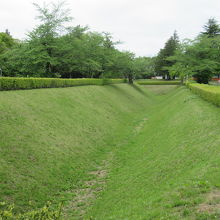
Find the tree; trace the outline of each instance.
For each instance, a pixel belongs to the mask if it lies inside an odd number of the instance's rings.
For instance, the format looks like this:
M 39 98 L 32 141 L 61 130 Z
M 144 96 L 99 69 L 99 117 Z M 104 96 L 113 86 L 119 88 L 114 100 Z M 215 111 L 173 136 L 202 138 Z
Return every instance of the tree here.
M 6 39 L 10 38 L 9 32 L 0 35 L 0 39 L 4 38 L 4 48 L 2 42 L 2 53 L 0 53 L 0 64 L 4 71 L 4 75 L 11 76 L 53 77 L 72 78 L 88 77 L 101 78 L 119 78 L 123 77 L 128 78 L 131 84 L 134 77 L 142 71 L 146 74 L 147 69 L 150 65 L 150 60 L 143 58 L 135 61 L 135 55 L 130 52 L 123 52 L 118 50 L 116 46 L 119 42 L 113 41 L 113 37 L 108 33 L 102 33 L 91 31 L 86 27 L 82 27 L 78 25 L 75 27 L 66 27 L 66 23 L 72 19 L 69 15 L 69 11 L 64 9 L 64 3 L 60 3 L 56 5 L 52 4 L 40 6 L 35 4 L 39 14 L 38 18 L 41 23 L 28 33 L 26 40 L 17 42 L 13 45 L 6 44 Z
M 134 59 L 134 64 L 135 78 L 146 78 L 151 77 L 156 75 L 155 70 L 155 57 L 138 57 Z
M 208 83 L 208 82 L 212 77 L 212 76 L 217 74 L 220 68 L 219 58 L 220 40 L 219 38 L 215 38 L 203 37 L 197 41 L 192 49 L 193 55 L 193 56 L 196 62 L 196 66 L 194 68 L 196 73 L 194 75 L 197 79 L 198 84 L 199 83 Z
M 208 83 L 212 76 L 218 73 L 220 66 L 219 57 L 220 41 L 220 37 L 212 38 L 202 36 L 198 36 L 194 41 L 189 41 L 181 46 L 176 52 L 174 56 L 170 57 L 169 59 L 175 60 L 176 63 L 170 68 L 169 67 L 170 74 L 176 74 L 182 77 L 186 78 L 193 75 L 196 79 L 198 83 Z
M 42 75 L 47 77 L 54 74 L 55 67 L 58 63 L 56 58 L 54 55 L 57 48 L 56 42 L 57 38 L 63 34 L 63 31 L 68 30 L 65 26 L 66 22 L 72 21 L 72 17 L 69 16 L 69 10 L 63 8 L 64 6 L 64 2 L 59 2 L 61 3 L 55 4 L 51 3 L 50 5 L 43 5 L 43 7 L 39 6 L 38 4 L 34 4 L 37 9 L 39 14 L 37 18 L 42 23 L 36 27 L 33 31 L 28 34 L 29 39 L 28 40 L 30 48 L 30 56 L 33 60 L 33 64 L 41 70 L 43 70 Z
M 205 35 L 211 38 L 215 37 L 216 36 L 220 35 L 220 26 L 215 18 L 210 18 L 206 24 L 204 26 L 204 32 L 202 32 L 202 35 Z
M 117 51 L 115 54 L 114 58 L 114 70 L 117 74 L 118 77 L 123 77 L 128 79 L 129 83 L 133 84 L 134 75 L 135 77 L 134 64 L 134 54 L 128 51 L 124 51 L 124 52 Z M 114 76 L 116 76 L 115 73 Z
M 155 63 L 155 70 L 157 74 L 158 75 L 162 75 L 165 80 L 165 78 L 169 80 L 171 79 L 168 69 L 175 63 L 175 62 L 166 58 L 173 56 L 179 44 L 179 39 L 177 34 L 175 30 L 173 36 L 171 36 L 165 44 L 164 48 L 160 50 L 156 58 Z
M 181 43 L 180 43 L 173 56 L 168 57 L 167 59 L 173 62 L 174 62 L 174 64 L 168 68 L 169 74 L 172 76 L 170 77 L 177 76 L 178 76 L 183 84 L 184 80 L 188 80 L 193 74 L 193 61 L 191 56 L 190 49 L 189 49 L 193 42 L 189 40 L 185 40 Z
M 13 46 L 14 44 L 15 46 L 15 41 L 9 33 L 7 29 L 5 33 L 4 32 L 0 32 L 0 54 L 1 54 L 7 50 L 8 49 L 12 48 Z

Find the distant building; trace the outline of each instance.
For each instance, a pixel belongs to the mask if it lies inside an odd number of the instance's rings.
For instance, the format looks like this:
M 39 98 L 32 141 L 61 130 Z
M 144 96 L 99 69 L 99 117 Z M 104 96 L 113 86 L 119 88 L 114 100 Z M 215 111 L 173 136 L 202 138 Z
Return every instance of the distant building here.
M 214 81 L 219 81 L 220 79 L 220 75 L 215 75 L 217 76 L 213 76 L 212 79 Z
M 163 77 L 161 76 L 155 76 L 151 77 L 151 79 L 163 79 Z
M 151 77 L 151 79 L 155 79 L 162 80 L 163 78 L 163 76 L 153 76 L 155 77 Z M 178 77 L 174 77 L 174 79 L 178 79 Z M 167 76 L 165 76 L 165 79 L 167 79 Z

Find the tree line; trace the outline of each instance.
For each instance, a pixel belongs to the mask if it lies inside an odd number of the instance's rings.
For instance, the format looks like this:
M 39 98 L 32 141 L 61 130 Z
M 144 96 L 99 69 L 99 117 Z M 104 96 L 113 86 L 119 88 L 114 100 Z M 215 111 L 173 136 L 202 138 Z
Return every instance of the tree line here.
M 209 19 L 205 25 L 203 31 L 193 40 L 187 39 L 180 41 L 176 31 L 167 41 L 162 49 L 153 57 L 136 57 L 135 54 L 129 51 L 121 51 L 116 47 L 120 42 L 114 41 L 112 35 L 108 33 L 91 31 L 88 27 L 78 26 L 68 26 L 72 18 L 68 9 L 65 9 L 65 3 L 62 2 L 57 4 L 42 5 L 34 4 L 38 12 L 38 18 L 39 24 L 31 31 L 27 33 L 27 38 L 21 41 L 13 38 L 8 31 L 0 33 L 0 74 L 2 71 L 3 76 L 37 77 L 85 78 L 128 78 L 131 83 L 134 78 L 149 78 L 153 76 L 162 76 L 164 79 L 171 80 L 178 76 L 182 80 L 189 78 L 193 76 L 200 83 L 208 83 L 212 76 L 220 74 L 220 27 L 217 21 L 213 18 Z
M 155 59 L 155 70 L 157 75 L 160 75 L 167 79 L 171 79 L 178 76 L 182 81 L 192 77 L 196 79 L 198 83 L 208 83 L 214 75 L 220 77 L 220 26 L 217 20 L 211 17 L 204 26 L 204 29 L 194 40 L 186 39 L 180 42 L 176 32 L 174 34 L 166 43 L 164 47 L 159 52 Z
M 128 78 L 131 83 L 133 78 L 144 78 L 151 74 L 154 69 L 154 58 L 148 57 L 135 57 L 134 53 L 127 51 L 120 51 L 116 46 L 121 42 L 115 42 L 111 34 L 102 32 L 102 33 L 91 31 L 88 27 L 84 27 L 79 25 L 75 26 L 68 26 L 72 18 L 69 10 L 65 9 L 65 4 L 63 3 L 45 5 L 41 6 L 37 4 L 34 4 L 38 12 L 37 18 L 40 23 L 31 31 L 27 33 L 27 38 L 23 41 L 14 39 L 7 30 L 5 33 L 0 33 L 0 66 L 4 76 L 39 77 L 83 78 Z

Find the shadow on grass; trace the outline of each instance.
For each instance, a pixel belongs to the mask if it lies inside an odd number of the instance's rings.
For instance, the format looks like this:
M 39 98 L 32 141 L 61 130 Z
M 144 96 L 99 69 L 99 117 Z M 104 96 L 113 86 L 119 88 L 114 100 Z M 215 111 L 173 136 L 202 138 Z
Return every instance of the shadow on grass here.
M 130 84 L 134 89 L 143 95 L 147 97 L 150 97 L 146 92 L 141 89 L 138 85 L 134 84 Z
M 138 92 L 142 95 L 149 98 L 152 96 L 149 95 L 138 86 L 139 85 L 133 84 L 127 84 L 129 85 Z M 119 91 L 120 91 L 120 93 L 128 97 L 129 98 L 132 96 L 128 94 L 126 90 L 124 90 L 120 87 L 117 86 L 117 84 L 110 84 L 112 85 L 108 85 L 115 89 Z

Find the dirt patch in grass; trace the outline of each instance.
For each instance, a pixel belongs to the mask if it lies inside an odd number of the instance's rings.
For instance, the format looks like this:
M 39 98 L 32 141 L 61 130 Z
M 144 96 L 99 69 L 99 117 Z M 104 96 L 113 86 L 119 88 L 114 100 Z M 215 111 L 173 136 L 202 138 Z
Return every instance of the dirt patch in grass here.
M 104 188 L 106 184 L 106 179 L 108 172 L 108 168 L 113 158 L 113 154 L 111 153 L 110 152 L 107 159 L 103 161 L 101 166 L 97 167 L 97 170 L 88 173 L 92 176 L 90 180 L 86 181 L 83 183 L 81 188 L 76 189 L 71 192 L 74 196 L 72 201 L 70 201 L 68 205 L 64 208 L 64 215 L 65 219 L 69 219 L 68 218 L 73 216 L 78 219 L 84 219 L 84 216 L 89 208 L 98 196 L 98 195 Z
M 149 118 L 144 118 L 135 128 L 135 133 L 139 133 L 140 131 L 143 127 L 148 119 Z
M 211 214 L 212 213 L 219 212 L 220 210 L 220 190 L 216 190 L 216 191 L 211 192 L 207 195 L 206 200 L 206 202 L 199 205 L 198 207 L 198 211 L 201 212 L 206 212 Z

